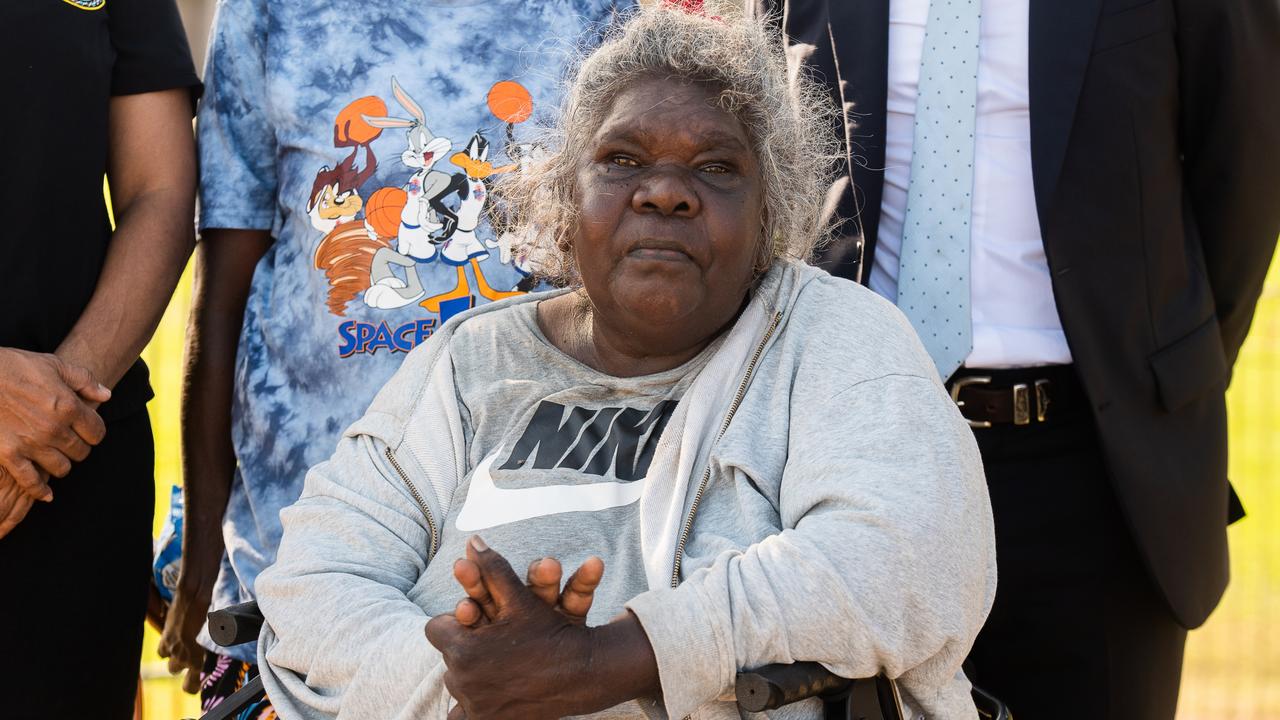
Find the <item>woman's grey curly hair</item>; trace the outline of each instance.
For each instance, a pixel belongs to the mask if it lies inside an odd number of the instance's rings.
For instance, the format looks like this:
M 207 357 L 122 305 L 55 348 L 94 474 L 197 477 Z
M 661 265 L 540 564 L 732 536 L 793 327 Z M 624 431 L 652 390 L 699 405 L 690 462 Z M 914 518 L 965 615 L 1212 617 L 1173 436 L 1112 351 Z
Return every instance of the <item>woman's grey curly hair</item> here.
M 494 225 L 516 233 L 542 261 L 538 274 L 563 284 L 577 284 L 572 248 L 577 225 L 576 175 L 592 138 L 621 92 L 639 80 L 656 77 L 713 84 L 719 88 L 718 105 L 739 119 L 752 143 L 762 177 L 763 205 L 756 272 L 762 273 L 780 256 L 808 260 L 830 232 L 822 217 L 822 206 L 835 166 L 838 143 L 832 125 L 834 110 L 826 93 L 805 76 L 789 80 L 785 58 L 776 29 L 762 21 L 733 14 L 730 7 L 720 16 L 712 16 L 709 3 L 704 15 L 663 4 L 633 11 L 606 30 L 601 46 L 580 60 L 569 76 L 558 123 L 539 144 L 556 149 L 540 159 L 525 158 L 520 170 L 504 177 L 495 188 Z

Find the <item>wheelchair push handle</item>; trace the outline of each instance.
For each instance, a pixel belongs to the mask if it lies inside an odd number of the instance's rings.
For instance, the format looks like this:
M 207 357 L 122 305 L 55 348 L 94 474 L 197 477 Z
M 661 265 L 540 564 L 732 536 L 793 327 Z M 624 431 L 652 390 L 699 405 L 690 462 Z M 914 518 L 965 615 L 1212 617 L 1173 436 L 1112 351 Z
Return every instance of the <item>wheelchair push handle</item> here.
M 227 647 L 255 641 L 259 635 L 264 619 L 255 600 L 208 613 L 209 632 L 213 641 L 222 647 Z

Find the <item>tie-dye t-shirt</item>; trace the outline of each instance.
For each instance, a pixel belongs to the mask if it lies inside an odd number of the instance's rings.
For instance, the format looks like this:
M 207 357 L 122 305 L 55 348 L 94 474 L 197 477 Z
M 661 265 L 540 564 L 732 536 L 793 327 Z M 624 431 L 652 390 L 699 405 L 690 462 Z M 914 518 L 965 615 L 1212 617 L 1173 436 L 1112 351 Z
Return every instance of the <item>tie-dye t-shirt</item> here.
M 292 0 L 222 0 L 218 6 L 206 71 L 207 95 L 199 116 L 201 175 L 200 228 L 270 229 L 275 242 L 255 270 L 238 349 L 232 433 L 239 465 L 223 526 L 227 553 L 214 595 L 214 608 L 249 599 L 257 574 L 273 560 L 281 531 L 277 512 L 299 496 L 307 469 L 330 455 L 343 428 L 357 419 L 406 354 L 456 312 L 527 289 L 526 269 L 486 224 L 484 209 L 491 181 L 539 150 L 529 132 L 555 108 L 566 61 L 623 3 L 612 0 Z M 252 646 L 234 650 L 237 659 L 252 660 Z

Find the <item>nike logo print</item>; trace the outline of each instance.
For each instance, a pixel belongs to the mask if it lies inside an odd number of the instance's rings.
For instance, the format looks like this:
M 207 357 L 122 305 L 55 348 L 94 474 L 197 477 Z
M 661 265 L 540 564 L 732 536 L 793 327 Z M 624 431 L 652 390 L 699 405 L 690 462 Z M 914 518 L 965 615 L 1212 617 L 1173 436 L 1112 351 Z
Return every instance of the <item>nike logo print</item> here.
M 624 506 L 638 501 L 643 491 L 645 482 L 643 478 L 629 482 L 607 482 L 577 485 L 558 485 L 524 488 L 503 489 L 496 487 L 489 471 L 496 456 L 490 455 L 480 462 L 473 471 L 464 504 L 455 521 L 457 529 L 464 532 L 473 532 L 525 520 L 567 512 L 598 511 Z

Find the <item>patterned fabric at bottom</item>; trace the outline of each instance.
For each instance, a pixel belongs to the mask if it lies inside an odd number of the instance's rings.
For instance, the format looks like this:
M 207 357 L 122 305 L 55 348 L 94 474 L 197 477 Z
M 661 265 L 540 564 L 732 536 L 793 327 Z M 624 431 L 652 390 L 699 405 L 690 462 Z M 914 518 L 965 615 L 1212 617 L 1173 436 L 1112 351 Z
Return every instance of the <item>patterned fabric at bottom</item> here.
M 229 697 L 258 675 L 258 665 L 236 660 L 228 656 L 207 652 L 201 676 L 200 696 L 202 713 L 207 713 Z M 234 720 L 277 720 L 277 716 L 269 700 L 264 697 L 247 706 L 234 716 Z

